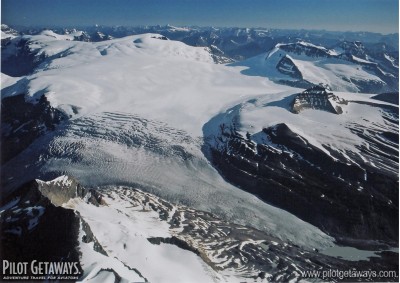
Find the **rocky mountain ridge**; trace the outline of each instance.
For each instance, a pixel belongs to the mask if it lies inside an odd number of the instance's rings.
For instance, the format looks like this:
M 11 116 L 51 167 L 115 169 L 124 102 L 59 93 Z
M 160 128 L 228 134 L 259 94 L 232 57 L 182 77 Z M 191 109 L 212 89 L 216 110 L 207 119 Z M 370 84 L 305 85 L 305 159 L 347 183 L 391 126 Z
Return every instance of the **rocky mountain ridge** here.
M 317 72 L 315 68 L 330 69 L 333 73 L 337 72 L 336 76 L 348 83 L 354 84 L 360 92 L 377 93 L 388 91 L 398 91 L 398 59 L 395 55 L 391 55 L 384 49 L 379 52 L 368 52 L 364 46 L 359 42 L 355 42 L 351 44 L 344 42 L 341 43 L 331 49 L 316 45 L 303 41 L 297 41 L 299 42 L 286 44 L 279 43 L 266 54 L 265 61 L 274 60 L 274 54 L 279 53 L 278 62 L 271 62 L 279 72 L 297 81 L 296 84 L 305 83 L 314 84 L 318 85 L 318 78 L 311 77 L 306 72 Z M 338 91 L 338 83 L 334 82 L 335 78 L 319 84 Z M 354 76 L 354 72 L 361 71 L 372 74 L 377 77 L 368 81 L 365 74 L 360 73 L 359 77 Z M 354 71 L 346 73 L 344 71 L 350 63 L 358 66 Z M 342 70 L 334 69 L 328 64 L 343 64 Z M 309 66 L 310 62 L 314 62 L 315 67 Z M 321 74 L 322 77 L 327 75 Z
M 339 238 L 353 238 L 361 240 L 371 238 L 390 242 L 398 240 L 397 224 L 398 212 L 397 190 L 398 180 L 398 137 L 397 122 L 398 116 L 396 107 L 347 100 L 327 92 L 323 87 L 314 87 L 299 94 L 294 95 L 283 101 L 267 104 L 262 102 L 262 98 L 244 103 L 230 109 L 224 118 L 221 114 L 209 122 L 211 128 L 206 125 L 205 132 L 210 158 L 225 178 L 234 184 L 266 201 L 293 213 L 302 219 L 315 225 L 332 236 Z M 360 146 L 342 151 L 338 141 L 333 141 L 334 145 L 318 144 L 315 139 L 322 137 L 329 144 L 329 138 L 325 139 L 324 127 L 312 129 L 323 121 L 331 127 L 335 127 L 333 123 L 336 119 L 344 124 L 344 117 L 349 115 L 350 109 L 362 105 L 370 109 L 379 109 L 384 118 L 382 122 L 391 128 L 386 132 L 378 128 L 374 130 L 366 125 L 360 126 L 356 121 L 346 124 L 347 128 L 363 141 Z M 281 111 L 289 111 L 287 122 L 282 122 L 263 127 L 259 133 L 245 118 L 253 112 L 266 120 L 275 107 Z M 308 120 L 318 119 L 309 130 L 299 130 L 293 121 L 304 118 Z M 243 131 L 244 125 L 253 132 Z M 387 171 L 384 167 L 390 164 L 391 169 Z M 382 165 L 377 165 L 378 159 L 382 160 Z
M 38 180 L 28 183 L 9 197 L 10 201 L 3 204 L 1 212 L 2 246 L 6 248 L 2 254 L 3 259 L 31 260 L 29 255 L 40 261 L 59 261 L 78 262 L 81 271 L 79 279 L 84 281 L 100 279 L 105 274 L 115 277 L 117 281 L 134 279 L 146 281 L 154 275 L 145 272 L 136 266 L 124 262 L 116 247 L 108 245 L 107 241 L 118 240 L 107 238 L 98 225 L 102 222 L 103 230 L 108 225 L 106 219 L 94 219 L 88 216 L 86 209 L 99 213 L 103 210 L 115 209 L 117 213 L 127 214 L 129 221 L 136 222 L 135 218 L 142 214 L 157 215 L 158 220 L 153 223 L 137 225 L 150 225 L 147 229 L 159 222 L 167 225 L 170 236 L 158 236 L 154 231 L 146 235 L 149 245 L 171 245 L 193 254 L 206 264 L 214 275 L 212 281 L 229 280 L 267 282 L 271 281 L 282 282 L 289 280 L 300 281 L 305 270 L 323 270 L 327 268 L 348 269 L 349 265 L 355 268 L 376 268 L 392 258 L 392 253 L 382 252 L 379 258 L 373 258 L 369 261 L 348 262 L 321 254 L 311 249 L 304 249 L 290 243 L 285 243 L 278 239 L 259 231 L 224 221 L 211 214 L 172 204 L 152 195 L 133 188 L 120 187 L 99 189 L 85 189 L 72 177 L 62 176 L 52 181 L 45 182 Z M 91 247 L 91 253 L 100 258 L 97 263 L 86 264 L 87 247 Z M 114 243 L 123 246 L 123 251 L 135 242 L 118 242 Z M 152 262 L 153 272 L 157 272 L 157 264 Z M 125 233 L 139 233 L 133 230 Z M 120 226 L 123 231 L 128 226 Z M 385 263 L 383 268 L 389 268 Z M 121 261 L 124 265 L 116 264 Z M 126 278 L 127 272 L 131 277 Z

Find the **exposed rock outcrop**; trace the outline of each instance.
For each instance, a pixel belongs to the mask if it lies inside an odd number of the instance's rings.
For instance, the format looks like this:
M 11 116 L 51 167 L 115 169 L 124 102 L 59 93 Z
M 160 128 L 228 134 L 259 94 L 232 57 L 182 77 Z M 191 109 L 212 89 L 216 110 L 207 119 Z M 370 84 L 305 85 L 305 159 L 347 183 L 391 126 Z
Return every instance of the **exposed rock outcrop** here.
M 47 132 L 55 129 L 57 125 L 67 118 L 65 114 L 58 110 L 50 106 L 45 95 L 42 95 L 37 103 L 26 102 L 24 93 L 19 95 L 2 98 L 1 103 L 1 163 L 3 164 L 14 157 L 29 146 L 33 141 Z
M 305 109 L 312 109 L 321 110 L 335 114 L 341 114 L 343 111 L 340 105 L 349 103 L 345 100 L 336 96 L 332 93 L 328 93 L 324 87 L 319 86 L 315 86 L 310 88 L 299 94 L 295 97 L 291 106 L 291 111 L 296 114 L 300 112 Z
M 7 198 L 3 199 L 3 209 L 0 220 L 1 226 L 1 260 L 15 261 L 20 262 L 31 262 L 35 260 L 39 262 L 79 262 L 78 233 L 79 235 L 80 218 L 73 211 L 53 204 L 40 190 L 40 185 L 35 180 L 26 184 Z M 24 275 L 33 275 L 30 269 L 27 269 L 28 273 Z M 79 269 L 82 270 L 79 264 Z
M 303 77 L 297 66 L 295 65 L 290 57 L 291 56 L 285 55 L 278 63 L 276 67 L 278 71 L 279 71 L 284 74 L 288 75 L 291 77 L 301 81 L 302 79 L 303 81 Z

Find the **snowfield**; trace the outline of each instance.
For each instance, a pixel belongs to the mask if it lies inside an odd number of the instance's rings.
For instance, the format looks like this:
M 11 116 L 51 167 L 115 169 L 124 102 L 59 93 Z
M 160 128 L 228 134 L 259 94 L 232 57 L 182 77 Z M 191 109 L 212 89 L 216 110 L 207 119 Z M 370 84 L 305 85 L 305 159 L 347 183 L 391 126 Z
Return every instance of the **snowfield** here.
M 52 106 L 62 109 L 74 118 L 92 113 L 111 112 L 115 111 L 138 114 L 144 117 L 166 122 L 171 126 L 178 127 L 198 136 L 201 134 L 201 127 L 210 117 L 223 110 L 224 104 L 228 104 L 256 94 L 279 92 L 288 88 L 276 85 L 262 78 L 254 78 L 242 76 L 237 69 L 214 64 L 210 55 L 206 49 L 191 47 L 182 43 L 159 39 L 160 35 L 150 34 L 130 37 L 97 43 L 77 42 L 61 39 L 44 32 L 40 35 L 28 37 L 31 50 L 47 58 L 36 70 L 35 74 L 28 76 L 27 98 L 34 102 L 44 91 Z M 2 97 L 19 94 L 15 92 L 2 92 Z M 72 110 L 71 105 L 79 108 L 78 113 Z
M 112 268 L 127 281 L 143 282 L 143 278 L 135 271 L 127 268 L 132 265 L 150 282 L 199 282 L 214 282 L 218 274 L 208 266 L 194 253 L 169 244 L 154 245 L 146 239 L 150 237 L 171 237 L 167 223 L 159 220 L 158 213 L 140 206 L 135 207 L 127 200 L 119 199 L 117 194 L 112 195 L 106 198 L 107 207 L 98 208 L 79 199 L 70 200 L 65 207 L 77 210 L 89 225 L 96 238 L 106 250 L 108 257 L 93 250 L 93 243 L 80 242 L 80 247 L 83 248 L 82 259 L 84 273 L 82 282 L 91 282 L 91 277 L 95 277 L 95 283 L 101 279 L 96 276 L 101 268 Z

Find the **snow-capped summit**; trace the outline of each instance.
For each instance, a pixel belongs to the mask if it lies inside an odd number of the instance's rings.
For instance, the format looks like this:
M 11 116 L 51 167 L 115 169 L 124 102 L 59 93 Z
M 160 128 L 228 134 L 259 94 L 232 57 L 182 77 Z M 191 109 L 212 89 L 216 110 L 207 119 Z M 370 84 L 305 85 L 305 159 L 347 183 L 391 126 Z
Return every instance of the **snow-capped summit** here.
M 366 52 L 365 47 L 362 42 L 358 41 L 348 42 L 350 41 L 342 41 L 334 47 L 337 50 L 341 52 L 339 53 L 348 53 L 363 59 L 368 59 L 364 56 L 366 56 Z
M 166 27 L 169 31 L 174 32 L 189 32 L 191 29 L 187 27 L 178 27 L 167 24 Z
M 1 45 L 2 49 L 11 43 L 12 39 L 18 36 L 18 32 L 15 30 L 4 24 L 1 24 Z
M 380 65 L 379 62 L 369 61 L 338 49 L 330 49 L 302 41 L 297 41 L 299 42 L 286 44 L 279 43 L 264 55 L 260 55 L 241 62 L 234 63 L 233 66 L 244 66 L 249 68 L 242 72 L 251 75 L 265 76 L 277 82 L 294 86 L 302 87 L 306 88 L 315 85 L 322 85 L 336 91 L 343 91 L 375 93 L 398 90 L 398 81 L 392 70 L 389 72 L 385 67 Z
M 18 36 L 19 32 L 11 28 L 7 25 L 5 24 L 1 24 L 1 39 L 3 39 L 9 37 L 13 37 Z
M 322 46 L 318 46 L 304 41 L 299 41 L 295 43 L 283 44 L 277 44 L 274 49 L 273 49 L 267 54 L 267 58 L 266 59 L 273 55 L 273 53 L 279 51 L 277 50 L 282 50 L 288 53 L 293 53 L 299 55 L 304 55 L 308 57 L 318 57 L 329 58 L 337 54 L 332 50 L 330 50 Z

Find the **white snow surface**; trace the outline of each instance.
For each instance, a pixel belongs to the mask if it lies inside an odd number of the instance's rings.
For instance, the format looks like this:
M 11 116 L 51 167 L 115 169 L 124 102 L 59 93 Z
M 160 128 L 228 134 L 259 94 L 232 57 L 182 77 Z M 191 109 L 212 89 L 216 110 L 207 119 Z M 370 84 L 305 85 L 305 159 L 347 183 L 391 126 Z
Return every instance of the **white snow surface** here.
M 1 73 L 1 88 L 3 89 L 12 86 L 16 84 L 20 78 L 18 77 L 12 77 L 7 75 L 3 73 Z M 18 94 L 16 93 L 14 92 L 14 94 Z
M 363 59 L 355 56 L 353 55 L 351 55 L 352 59 L 357 62 L 361 63 L 370 64 L 374 64 L 373 62 L 366 60 Z
M 156 39 L 159 35 L 153 34 L 139 35 L 97 43 L 80 42 L 64 40 L 62 36 L 54 36 L 53 32 L 29 37 L 30 49 L 47 56 L 47 61 L 40 66 L 34 75 L 28 76 L 28 99 L 34 101 L 45 91 L 48 99 L 54 107 L 59 107 L 74 117 L 94 113 L 117 111 L 136 114 L 166 122 L 172 126 L 176 126 L 198 136 L 201 135 L 201 127 L 209 118 L 221 111 L 225 103 L 239 100 L 243 97 L 266 92 L 279 91 L 283 87 L 275 85 L 264 79 L 242 76 L 237 69 L 214 64 L 211 56 L 206 49 L 199 47 L 191 47 L 179 42 Z M 77 116 L 71 109 L 71 105 L 78 106 L 80 110 Z M 4 91 L 2 97 L 13 94 Z
M 93 243 L 79 243 L 82 250 L 82 265 L 84 273 L 82 282 L 89 282 L 98 272 L 102 268 L 112 268 L 122 277 L 130 282 L 144 282 L 144 279 L 135 272 L 125 267 L 127 265 L 136 269 L 150 282 L 215 282 L 221 276 L 199 258 L 195 253 L 180 248 L 174 245 L 161 243 L 160 245 L 151 244 L 146 238 L 153 237 L 172 237 L 167 222 L 160 220 L 158 213 L 153 210 L 147 210 L 141 206 L 134 206 L 128 201 L 115 194 L 104 198 L 106 205 L 98 207 L 84 202 L 80 199 L 72 199 L 64 206 L 79 211 L 80 215 L 89 225 L 91 230 L 107 253 L 108 257 L 93 251 Z M 95 281 L 99 283 L 100 278 L 96 276 Z
M 278 71 L 276 67 L 281 59 L 286 56 L 293 62 L 300 72 L 304 80 L 317 85 L 321 84 L 328 85 L 333 91 L 350 92 L 360 92 L 358 86 L 351 81 L 361 82 L 362 81 L 373 81 L 382 84 L 386 84 L 382 80 L 370 71 L 366 70 L 362 66 L 342 59 L 322 57 L 311 57 L 304 54 L 299 54 L 287 52 L 280 48 L 283 44 L 277 44 L 273 49 L 266 54 L 259 55 L 241 62 L 233 63 L 232 66 L 242 66 L 242 73 L 257 76 L 264 76 L 275 81 L 294 81 L 298 80 Z M 316 46 L 309 43 L 300 42 L 296 44 L 306 47 L 311 47 L 319 49 L 330 55 L 337 55 L 336 51 L 326 49 L 320 46 Z M 371 62 L 354 57 L 360 63 L 371 63 Z

